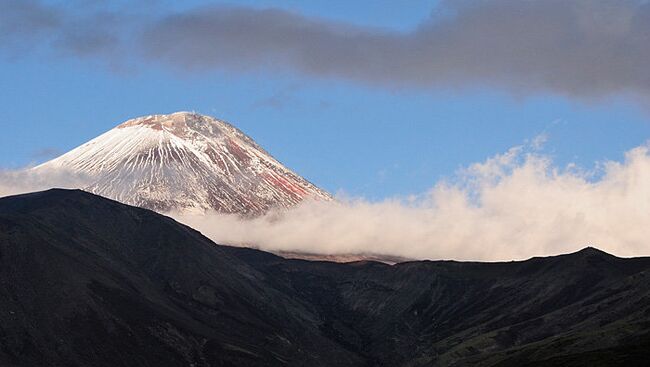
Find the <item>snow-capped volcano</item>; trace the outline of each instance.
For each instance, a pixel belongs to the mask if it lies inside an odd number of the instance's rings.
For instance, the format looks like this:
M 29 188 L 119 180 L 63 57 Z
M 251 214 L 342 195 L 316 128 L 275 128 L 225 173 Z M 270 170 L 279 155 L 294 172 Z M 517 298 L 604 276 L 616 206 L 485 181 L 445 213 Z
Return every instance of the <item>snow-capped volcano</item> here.
M 211 117 L 189 112 L 179 112 L 167 115 L 153 115 L 130 120 L 61 156 L 32 169 L 49 170 L 64 169 L 90 178 L 91 184 L 83 189 L 125 203 L 164 212 L 173 210 L 184 211 L 202 211 L 215 210 L 219 212 L 252 215 L 261 214 L 274 207 L 288 208 L 306 199 L 331 200 L 331 196 L 284 166 L 238 129 L 225 122 Z

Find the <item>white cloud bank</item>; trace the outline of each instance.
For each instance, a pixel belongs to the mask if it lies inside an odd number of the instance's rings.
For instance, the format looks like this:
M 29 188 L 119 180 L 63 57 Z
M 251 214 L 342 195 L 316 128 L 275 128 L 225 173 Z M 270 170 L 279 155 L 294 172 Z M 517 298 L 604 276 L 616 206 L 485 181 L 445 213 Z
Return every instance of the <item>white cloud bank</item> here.
M 0 170 L 0 197 L 44 190 L 51 188 L 82 188 L 87 186 L 89 182 L 89 178 L 76 173 L 65 170 L 57 170 L 45 169 L 33 170 L 28 168 L 17 170 Z
M 507 152 L 466 168 L 453 181 L 439 182 L 428 192 L 415 198 L 387 200 L 380 202 L 340 198 L 335 202 L 307 202 L 288 212 L 275 212 L 253 220 L 218 214 L 198 215 L 172 215 L 178 220 L 199 230 L 218 243 L 251 246 L 266 250 L 337 254 L 366 253 L 392 255 L 418 259 L 506 260 L 571 252 L 590 245 L 619 256 L 635 256 L 650 255 L 650 143 L 627 151 L 623 162 L 601 162 L 593 172 L 574 167 L 558 168 L 550 158 L 536 151 L 537 140 L 529 146 L 514 147 Z M 0 196 L 55 187 L 82 187 L 83 179 L 67 174 L 50 173 L 37 176 L 27 171 L 9 172 L 0 172 Z
M 366 253 L 394 255 L 418 259 L 505 260 L 572 252 L 589 245 L 620 256 L 650 255 L 650 144 L 627 151 L 624 162 L 606 162 L 599 164 L 597 171 L 588 172 L 572 166 L 562 169 L 555 167 L 549 158 L 534 151 L 534 147 L 519 147 L 463 170 L 455 182 L 440 182 L 427 193 L 415 199 L 401 200 L 395 199 L 374 203 L 359 199 L 342 199 L 333 203 L 309 202 L 285 213 L 274 213 L 252 220 L 242 220 L 234 216 L 214 215 L 203 216 L 175 215 L 176 219 L 192 226 L 219 243 L 252 246 L 266 250 L 337 254 Z

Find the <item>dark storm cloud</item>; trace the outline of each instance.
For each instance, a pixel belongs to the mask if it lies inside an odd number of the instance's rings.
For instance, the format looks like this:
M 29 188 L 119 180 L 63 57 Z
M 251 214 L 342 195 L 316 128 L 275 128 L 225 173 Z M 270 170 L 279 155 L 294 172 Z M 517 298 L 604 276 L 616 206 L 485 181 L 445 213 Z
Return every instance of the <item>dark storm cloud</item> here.
M 533 1 L 465 1 L 445 2 L 434 10 L 430 17 L 409 32 L 367 27 L 311 17 L 278 9 L 260 9 L 237 7 L 209 7 L 174 13 L 149 12 L 158 16 L 140 16 L 136 22 L 113 14 L 113 18 L 51 8 L 37 2 L 0 0 L 7 12 L 2 14 L 1 40 L 18 32 L 30 36 L 55 37 L 53 44 L 77 55 L 106 57 L 107 49 L 114 55 L 131 55 L 140 63 L 159 63 L 190 72 L 213 70 L 244 72 L 254 71 L 291 72 L 322 78 L 332 78 L 391 88 L 432 88 L 501 87 L 517 94 L 550 92 L 583 99 L 624 94 L 641 95 L 645 100 L 650 92 L 650 4 L 645 1 L 575 1 L 555 0 Z M 127 45 L 125 39 L 135 42 Z
M 522 1 L 518 0 L 457 3 L 446 3 L 429 19 L 410 32 L 403 33 L 382 29 L 365 28 L 307 17 L 279 10 L 256 10 L 244 8 L 213 8 L 172 15 L 152 25 L 144 35 L 143 42 L 148 54 L 172 65 L 194 70 L 213 68 L 294 70 L 319 77 L 330 77 L 392 87 L 419 87 L 497 85 L 522 93 L 549 91 L 580 97 L 600 96 L 620 92 L 649 93 L 650 88 L 650 6 L 646 3 L 627 1 Z
M 46 7 L 35 1 L 25 0 L 0 0 L 1 13 L 0 11 L 0 42 L 6 42 L 29 38 L 56 29 L 62 25 L 60 23 L 62 14 L 54 8 Z
M 104 58 L 112 57 L 111 53 L 124 46 L 120 38 L 120 29 L 130 26 L 128 21 L 120 15 L 110 12 L 99 10 L 91 12 L 85 11 L 75 11 L 78 7 L 67 7 L 54 5 L 32 0 L 0 0 L 0 45 L 5 47 L 11 54 L 26 52 L 41 47 L 51 47 L 59 53 L 75 56 L 98 56 Z

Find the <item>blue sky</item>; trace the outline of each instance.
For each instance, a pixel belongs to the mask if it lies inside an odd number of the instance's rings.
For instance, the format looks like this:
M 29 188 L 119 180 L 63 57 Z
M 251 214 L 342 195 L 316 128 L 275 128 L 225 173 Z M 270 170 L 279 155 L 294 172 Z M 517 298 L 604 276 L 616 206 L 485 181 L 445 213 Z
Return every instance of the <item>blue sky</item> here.
M 461 86 L 440 84 L 387 86 L 338 76 L 323 76 L 316 73 L 263 67 L 241 70 L 230 67 L 219 67 L 190 72 L 141 58 L 132 61 L 128 68 L 116 70 L 98 58 L 77 56 L 58 52 L 47 46 L 0 49 L 0 109 L 0 168 L 17 168 L 49 159 L 57 152 L 64 152 L 108 130 L 126 119 L 149 114 L 191 110 L 228 120 L 251 136 L 283 163 L 325 189 L 376 200 L 426 191 L 442 178 L 451 176 L 461 167 L 484 160 L 543 133 L 549 135 L 544 150 L 561 167 L 573 162 L 590 169 L 598 160 L 621 160 L 625 151 L 645 143 L 650 135 L 650 117 L 640 98 L 630 97 L 628 93 L 612 93 L 592 99 L 548 87 L 515 93 L 498 83 L 466 83 Z M 303 17 L 395 32 L 410 32 L 441 8 L 435 1 L 412 1 L 407 4 L 393 1 L 241 1 L 228 4 L 259 9 L 280 8 Z M 171 14 L 220 3 L 192 1 L 179 6 L 171 2 L 154 2 L 152 13 Z

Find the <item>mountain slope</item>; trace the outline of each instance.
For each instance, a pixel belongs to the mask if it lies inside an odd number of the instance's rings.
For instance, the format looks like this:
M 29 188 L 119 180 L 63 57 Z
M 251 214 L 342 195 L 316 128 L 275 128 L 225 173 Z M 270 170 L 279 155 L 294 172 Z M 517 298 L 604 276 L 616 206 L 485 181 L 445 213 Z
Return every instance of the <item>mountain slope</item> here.
M 247 261 L 261 271 L 289 281 L 326 319 L 324 330 L 329 336 L 378 366 L 644 366 L 650 354 L 650 258 L 621 259 L 594 249 L 589 248 L 572 254 L 507 263 L 479 263 L 444 261 L 425 261 L 402 263 L 393 266 L 369 262 L 341 264 L 281 260 L 244 253 L 242 249 L 230 249 L 231 253 Z
M 147 210 L 123 205 L 82 191 L 50 190 L 50 191 L 0 199 L 0 366 L 282 366 L 286 360 L 303 361 L 307 365 L 328 366 L 323 357 L 338 365 L 354 365 L 359 359 L 321 335 L 316 325 L 317 315 L 290 293 L 279 291 L 265 281 L 266 276 L 227 253 L 194 230 Z
M 166 217 L 77 190 L 54 190 L 0 199 L 0 366 L 17 366 L 357 366 L 643 366 L 650 356 L 650 258 L 621 259 L 591 248 L 573 254 L 503 263 L 482 263 L 443 261 L 419 261 L 389 265 L 366 261 L 345 264 L 286 259 L 257 250 L 218 246 L 197 232 Z
M 34 171 L 63 170 L 89 178 L 90 183 L 85 190 L 126 203 L 162 212 L 173 210 L 182 211 L 198 211 L 215 210 L 220 212 L 247 215 L 259 215 L 274 207 L 289 208 L 305 199 L 330 200 L 330 195 L 319 189 L 278 162 L 246 135 L 226 122 L 194 113 L 180 112 L 167 115 L 153 115 L 127 121 L 113 129 L 61 156 L 34 168 Z

